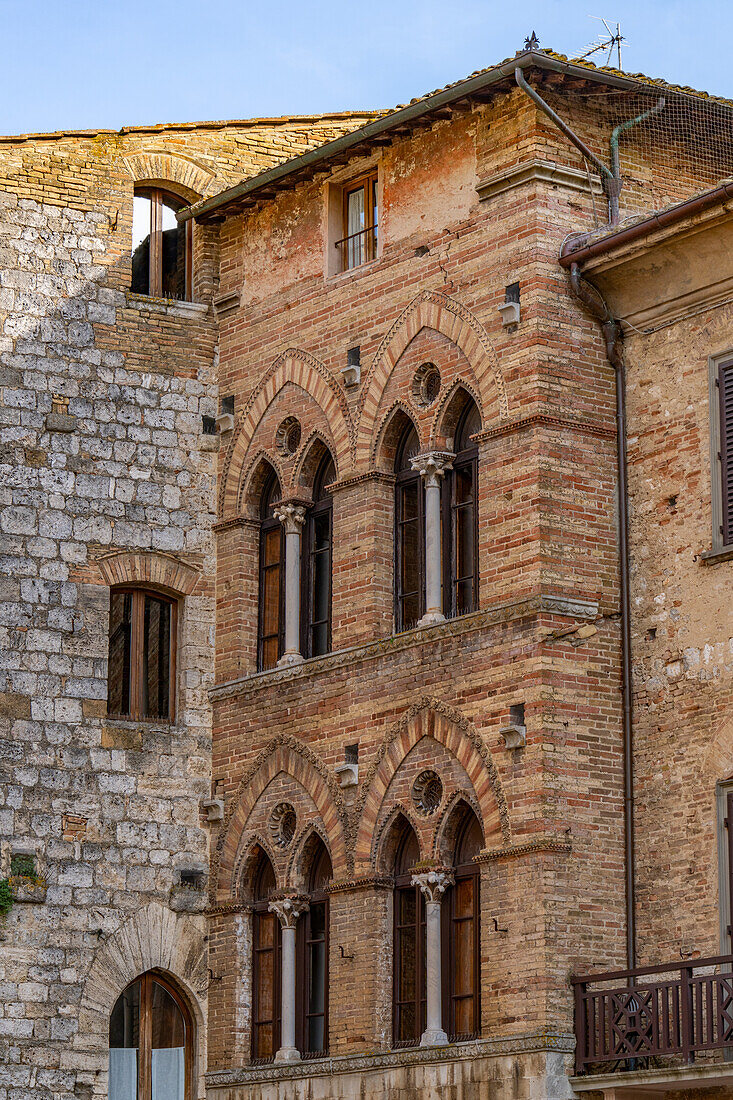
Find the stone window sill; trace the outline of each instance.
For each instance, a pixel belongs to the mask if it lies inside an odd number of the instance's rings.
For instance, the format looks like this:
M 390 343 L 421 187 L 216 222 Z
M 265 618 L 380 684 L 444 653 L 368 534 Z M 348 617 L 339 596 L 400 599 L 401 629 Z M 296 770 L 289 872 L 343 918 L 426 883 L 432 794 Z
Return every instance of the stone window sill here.
M 733 545 L 729 545 L 716 549 L 712 549 L 704 552 L 697 557 L 701 565 L 715 565 L 723 561 L 733 560 Z
M 135 308 L 183 318 L 196 318 L 205 316 L 209 310 L 209 304 L 185 301 L 176 299 L 160 298 L 127 291 L 126 296 L 127 305 Z
M 101 741 L 101 748 L 130 749 L 138 750 L 142 748 L 143 736 L 148 736 L 152 734 L 164 734 L 169 736 L 176 733 L 183 732 L 181 727 L 170 721 L 152 720 L 139 720 L 133 721 L 111 717 L 106 717 L 103 723 Z
M 354 267 L 332 274 L 326 276 L 325 281 L 327 285 L 332 285 L 356 276 L 359 273 L 365 273 L 371 271 L 379 264 L 381 257 L 377 256 L 376 258 Z

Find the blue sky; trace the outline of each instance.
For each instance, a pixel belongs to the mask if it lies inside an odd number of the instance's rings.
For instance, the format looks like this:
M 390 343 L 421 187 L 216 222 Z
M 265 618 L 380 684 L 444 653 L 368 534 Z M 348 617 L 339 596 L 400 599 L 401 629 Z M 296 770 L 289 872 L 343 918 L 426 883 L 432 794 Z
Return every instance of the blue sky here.
M 503 0 L 377 0 L 351 6 L 334 0 L 298 3 L 293 0 L 196 0 L 0 0 L 3 46 L 0 73 L 0 132 L 7 134 L 71 128 L 109 128 L 166 121 L 193 121 L 393 106 L 513 55 L 534 28 L 542 45 L 575 56 L 602 28 L 590 15 L 619 20 L 629 43 L 623 67 L 733 98 L 733 70 L 722 47 L 733 33 L 733 5 L 723 2 L 662 0 L 532 0 L 508 4 Z

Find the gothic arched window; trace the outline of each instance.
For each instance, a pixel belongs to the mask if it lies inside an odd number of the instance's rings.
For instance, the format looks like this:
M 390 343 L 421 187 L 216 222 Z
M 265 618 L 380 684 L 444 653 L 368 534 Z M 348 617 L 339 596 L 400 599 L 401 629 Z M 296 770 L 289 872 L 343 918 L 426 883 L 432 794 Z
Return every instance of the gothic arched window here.
M 456 832 L 453 857 L 455 883 L 448 890 L 442 904 L 442 925 L 444 992 L 449 1002 L 443 1005 L 443 1015 L 451 1042 L 475 1037 L 480 1032 L 480 983 L 479 870 L 474 858 L 483 847 L 483 837 L 480 825 L 475 815 L 468 807 L 464 807 Z
M 151 296 L 187 300 L 191 298 L 192 239 L 192 220 L 179 225 L 175 213 L 187 206 L 187 202 L 179 197 L 158 187 L 138 185 L 135 189 L 133 204 L 132 278 L 131 287 L 133 292 Z
M 273 508 L 279 502 L 281 493 L 278 478 L 272 470 L 266 479 L 260 499 L 260 517 L 259 592 L 258 637 L 258 669 L 264 670 L 275 666 L 284 649 L 284 534 L 282 524 L 273 516 Z
M 410 459 L 419 452 L 419 440 L 414 426 L 408 422 L 398 443 L 395 462 L 396 485 L 395 506 L 395 627 L 398 632 L 414 627 L 424 612 L 425 600 L 424 547 L 425 540 L 424 493 L 420 474 L 411 468 Z
M 442 489 L 443 497 L 443 570 L 444 610 L 446 615 L 459 615 L 478 609 L 478 567 L 477 524 L 478 448 L 470 437 L 481 429 L 480 414 L 474 402 L 469 398 L 458 420 L 454 438 L 455 457 Z
M 148 972 L 128 986 L 117 1000 L 110 1016 L 109 1035 L 109 1069 L 108 1100 L 191 1100 L 193 1092 L 193 1021 L 185 1001 L 169 982 L 155 972 Z
M 328 1052 L 328 1000 L 329 910 L 327 888 L 332 876 L 331 860 L 325 845 L 319 840 L 314 852 L 306 887 L 309 898 L 309 908 L 299 921 L 296 963 L 296 981 L 302 991 L 296 1028 L 297 1044 L 302 1054 L 311 1057 Z
M 268 909 L 271 894 L 275 891 L 276 881 L 272 865 L 266 854 L 261 850 L 255 872 L 253 898 L 252 945 L 253 952 L 252 1003 L 252 1059 L 260 1061 L 271 1061 L 280 1045 L 281 987 L 280 983 L 281 959 L 281 929 L 278 917 Z
M 302 547 L 302 650 L 305 657 L 319 656 L 330 651 L 331 644 L 332 563 L 333 511 L 331 494 L 327 492 L 327 487 L 336 477 L 336 469 L 331 455 L 326 451 L 321 460 L 316 473 L 313 490 L 313 503 L 307 512 Z
M 415 1045 L 419 1040 L 426 1026 L 426 920 L 425 903 L 421 890 L 411 883 L 411 870 L 420 859 L 417 836 L 405 820 L 397 842 L 394 864 L 393 1016 L 393 1045 L 397 1047 Z

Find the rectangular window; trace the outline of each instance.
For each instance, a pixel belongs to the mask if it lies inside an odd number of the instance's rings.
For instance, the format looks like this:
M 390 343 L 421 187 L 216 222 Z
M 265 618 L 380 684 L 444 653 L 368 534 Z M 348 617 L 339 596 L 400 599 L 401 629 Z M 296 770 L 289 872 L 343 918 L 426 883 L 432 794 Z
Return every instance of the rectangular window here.
M 174 696 L 175 636 L 177 609 L 175 601 L 161 595 L 137 590 L 113 590 L 110 594 L 110 611 L 108 669 L 108 715 L 135 720 L 172 720 Z
M 253 1056 L 254 1060 L 271 1061 L 280 1045 L 280 988 L 281 936 L 280 923 L 274 914 L 264 911 L 256 911 L 253 916 L 254 955 L 253 960 Z
M 718 836 L 720 942 L 722 955 L 733 952 L 733 783 L 729 780 L 717 784 L 716 796 L 717 800 Z
M 377 251 L 378 221 L 378 205 L 377 176 L 376 172 L 354 181 L 345 187 L 343 193 L 343 237 L 337 244 L 341 259 L 341 270 L 348 270 L 359 266 L 376 257 Z
M 283 580 L 284 558 L 284 537 L 282 525 L 277 520 L 270 520 L 261 528 L 260 563 L 259 654 L 259 669 L 264 670 L 274 667 L 283 651 L 284 645 L 284 587 Z
M 394 924 L 395 945 L 394 952 L 395 967 L 394 982 L 394 1047 L 403 1047 L 417 1044 L 425 1028 L 426 1020 L 426 910 L 424 898 L 419 888 L 412 886 L 396 888 L 394 898 L 395 911 Z
M 719 424 L 719 447 L 718 456 L 720 484 L 719 489 L 720 511 L 720 538 L 722 545 L 727 546 L 733 544 L 733 360 L 729 359 L 717 365 L 718 408 Z

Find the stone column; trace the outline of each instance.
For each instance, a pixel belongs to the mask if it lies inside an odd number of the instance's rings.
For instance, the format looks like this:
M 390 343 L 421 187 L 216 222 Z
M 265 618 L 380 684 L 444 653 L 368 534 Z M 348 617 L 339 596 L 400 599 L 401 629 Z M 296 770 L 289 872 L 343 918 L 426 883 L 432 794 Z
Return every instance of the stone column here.
M 308 909 L 308 899 L 297 895 L 289 895 L 270 901 L 268 909 L 276 914 L 281 924 L 282 937 L 281 990 L 281 1044 L 275 1056 L 275 1062 L 294 1062 L 300 1060 L 301 1056 L 295 1042 L 296 986 L 296 933 L 298 917 Z
M 425 898 L 426 906 L 426 987 L 427 1013 L 426 1028 L 420 1040 L 420 1046 L 436 1046 L 448 1044 L 448 1037 L 442 1025 L 442 976 L 441 953 L 441 901 L 443 893 L 454 881 L 452 872 L 449 868 L 440 867 L 424 872 L 413 874 L 411 882 L 420 888 Z
M 284 502 L 273 508 L 273 515 L 285 528 L 285 650 L 278 662 L 278 668 L 301 663 L 303 659 L 300 650 L 300 611 L 301 535 L 302 527 L 305 520 L 305 508 L 300 504 Z
M 442 566 L 441 511 L 441 481 L 446 471 L 451 469 L 453 453 L 433 451 L 416 456 L 411 461 L 412 468 L 420 473 L 425 486 L 425 603 L 426 609 L 417 626 L 427 626 L 444 620 L 441 596 Z

